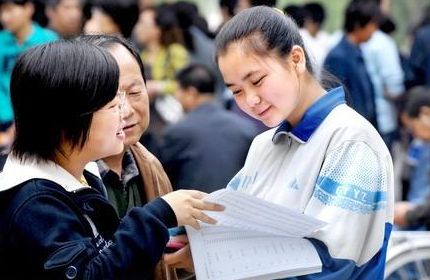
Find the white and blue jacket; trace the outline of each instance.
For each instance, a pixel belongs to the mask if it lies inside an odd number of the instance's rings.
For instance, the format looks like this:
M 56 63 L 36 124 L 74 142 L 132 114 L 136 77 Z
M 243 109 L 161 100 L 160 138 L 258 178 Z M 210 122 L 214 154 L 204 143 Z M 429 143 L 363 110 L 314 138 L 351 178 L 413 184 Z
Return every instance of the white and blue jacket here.
M 328 223 L 325 227 L 308 237 L 317 250 L 323 264 L 322 272 L 299 277 L 296 279 L 323 279 L 327 280 L 354 279 L 383 279 L 387 244 L 392 227 L 394 198 L 393 193 L 393 173 L 392 160 L 388 150 L 377 132 L 367 120 L 345 104 L 344 92 L 342 88 L 336 88 L 327 93 L 313 104 L 305 113 L 301 120 L 295 127 L 291 127 L 288 122 L 284 122 L 278 127 L 263 133 L 255 138 L 249 151 L 244 167 L 228 184 L 228 188 L 252 194 L 261 198 L 305 213 Z

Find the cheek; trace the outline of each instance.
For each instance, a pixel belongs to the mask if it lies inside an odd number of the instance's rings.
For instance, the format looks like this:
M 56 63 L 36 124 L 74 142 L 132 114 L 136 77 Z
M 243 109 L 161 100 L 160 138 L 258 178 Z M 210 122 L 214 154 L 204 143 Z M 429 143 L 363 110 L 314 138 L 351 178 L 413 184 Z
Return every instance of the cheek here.
M 250 116 L 256 118 L 256 116 L 253 112 L 253 111 L 250 107 L 246 101 L 246 98 L 244 94 L 238 96 L 234 96 L 235 101 L 237 105 L 240 109 L 241 110 Z
M 148 127 L 150 118 L 149 109 L 149 105 L 147 100 L 146 102 L 142 102 L 141 101 L 140 106 L 137 107 L 136 113 L 138 114 L 140 126 L 142 129 L 141 133 L 143 133 Z

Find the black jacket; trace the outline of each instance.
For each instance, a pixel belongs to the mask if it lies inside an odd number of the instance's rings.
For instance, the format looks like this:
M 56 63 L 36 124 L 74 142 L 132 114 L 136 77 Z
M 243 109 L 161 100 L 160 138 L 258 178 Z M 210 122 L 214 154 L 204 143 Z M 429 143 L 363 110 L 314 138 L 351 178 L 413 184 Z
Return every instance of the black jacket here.
M 154 200 L 143 207 L 135 208 L 120 221 L 113 208 L 102 194 L 101 180 L 87 171 L 84 175 L 91 187 L 71 192 L 66 191 L 63 187 L 52 181 L 44 179 L 31 179 L 13 188 L 0 192 L 0 279 L 152 279 L 151 273 L 162 254 L 169 237 L 167 227 L 173 227 L 177 224 L 174 212 L 166 202 L 160 198 Z

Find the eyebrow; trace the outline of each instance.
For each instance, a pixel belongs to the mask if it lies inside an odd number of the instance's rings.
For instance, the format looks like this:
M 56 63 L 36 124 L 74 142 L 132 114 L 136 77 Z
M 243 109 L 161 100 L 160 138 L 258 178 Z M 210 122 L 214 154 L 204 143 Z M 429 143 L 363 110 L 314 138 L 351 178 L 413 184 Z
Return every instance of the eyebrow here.
M 132 80 L 131 83 L 128 84 L 123 88 L 128 89 L 132 88 L 136 86 L 140 86 L 144 84 L 142 81 L 135 79 L 136 80 Z
M 255 71 L 251 71 L 246 74 L 246 75 L 241 78 L 242 82 L 243 81 L 247 79 L 254 74 L 260 72 L 257 70 L 253 70 Z M 235 84 L 227 83 L 226 82 L 226 86 L 229 87 L 234 85 Z

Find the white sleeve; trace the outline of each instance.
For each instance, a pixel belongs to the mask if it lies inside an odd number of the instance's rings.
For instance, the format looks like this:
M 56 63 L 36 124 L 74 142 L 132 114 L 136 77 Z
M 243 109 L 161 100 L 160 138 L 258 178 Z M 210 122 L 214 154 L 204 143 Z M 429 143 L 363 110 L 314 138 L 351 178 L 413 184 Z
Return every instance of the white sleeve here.
M 392 217 L 389 213 L 392 209 L 393 175 L 391 159 L 388 154 L 386 159 L 379 152 L 374 150 L 364 142 L 358 141 L 347 141 L 327 153 L 317 180 L 314 191 L 305 210 L 305 213 L 327 222 L 328 225 L 311 237 L 320 240 L 327 246 L 329 253 L 333 258 L 348 259 L 353 261 L 359 266 L 365 264 L 382 249 L 383 245 L 386 226 L 391 227 Z

